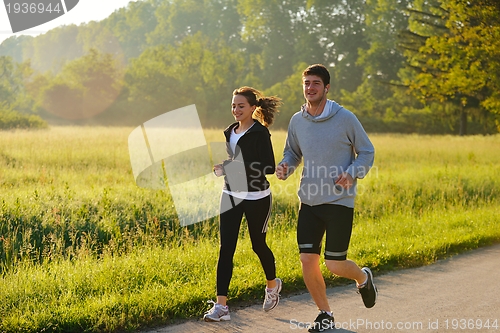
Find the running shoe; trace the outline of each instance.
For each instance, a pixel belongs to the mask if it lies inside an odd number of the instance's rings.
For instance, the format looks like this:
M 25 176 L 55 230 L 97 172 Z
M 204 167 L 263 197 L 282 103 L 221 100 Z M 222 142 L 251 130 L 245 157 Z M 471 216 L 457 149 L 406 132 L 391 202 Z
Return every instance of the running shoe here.
M 335 327 L 334 317 L 333 316 L 328 314 L 327 312 L 322 310 L 318 315 L 314 321 L 314 322 L 310 328 L 309 326 L 308 332 L 322 332 L 326 330 L 334 329 Z
M 362 269 L 366 274 L 368 278 L 367 279 L 367 280 L 363 286 L 358 287 L 358 293 L 360 293 L 365 306 L 365 307 L 370 308 L 371 308 L 375 305 L 378 292 L 376 287 L 373 281 L 373 277 L 372 273 L 370 269 L 366 267 L 362 268 Z
M 210 310 L 205 313 L 203 319 L 207 322 L 212 322 L 229 321 L 230 317 L 229 310 L 227 306 L 223 306 L 209 299 L 208 303 L 212 303 L 214 305 L 213 306 Z
M 265 299 L 263 305 L 263 310 L 267 312 L 273 309 L 278 305 L 280 297 L 280 292 L 282 288 L 282 283 L 281 279 L 277 278 L 276 279 L 276 283 L 277 283 L 276 287 L 270 290 L 269 291 L 267 287 L 265 293 Z

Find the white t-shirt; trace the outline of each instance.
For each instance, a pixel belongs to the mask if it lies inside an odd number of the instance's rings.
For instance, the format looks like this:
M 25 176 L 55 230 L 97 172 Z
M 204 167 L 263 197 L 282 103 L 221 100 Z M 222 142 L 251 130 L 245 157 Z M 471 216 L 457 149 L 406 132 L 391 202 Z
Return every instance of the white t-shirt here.
M 237 143 L 242 136 L 250 129 L 253 125 L 243 132 L 238 134 L 238 133 L 235 132 L 235 128 L 233 128 L 230 137 L 230 146 L 233 153 L 234 154 L 236 153 L 236 149 Z

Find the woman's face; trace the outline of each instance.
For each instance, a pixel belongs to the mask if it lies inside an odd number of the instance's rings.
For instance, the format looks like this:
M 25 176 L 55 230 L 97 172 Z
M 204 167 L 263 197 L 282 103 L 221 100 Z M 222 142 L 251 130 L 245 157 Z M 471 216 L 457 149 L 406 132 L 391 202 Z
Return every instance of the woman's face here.
M 232 99 L 232 113 L 236 121 L 240 122 L 244 121 L 243 122 L 248 120 L 252 118 L 252 115 L 256 108 L 256 106 L 250 106 L 250 105 L 246 98 L 242 95 L 235 95 Z

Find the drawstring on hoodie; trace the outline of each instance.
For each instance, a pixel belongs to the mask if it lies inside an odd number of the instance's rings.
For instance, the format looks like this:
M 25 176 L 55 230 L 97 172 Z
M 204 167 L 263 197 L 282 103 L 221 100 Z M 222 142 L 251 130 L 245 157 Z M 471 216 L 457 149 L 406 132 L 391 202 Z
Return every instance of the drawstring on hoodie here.
M 305 105 L 306 104 L 302 105 L 302 117 L 303 117 L 313 122 L 318 122 L 326 120 L 334 116 L 339 110 L 343 108 L 342 106 L 335 102 L 331 100 L 327 100 L 322 113 L 316 116 L 313 116 L 307 112 Z

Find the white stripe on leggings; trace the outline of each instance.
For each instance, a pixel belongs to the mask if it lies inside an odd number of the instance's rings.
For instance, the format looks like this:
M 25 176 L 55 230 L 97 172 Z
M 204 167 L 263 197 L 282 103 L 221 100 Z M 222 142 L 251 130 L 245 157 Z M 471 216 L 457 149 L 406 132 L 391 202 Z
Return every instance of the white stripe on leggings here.
M 269 195 L 270 199 L 270 203 L 268 213 L 265 221 L 263 226 L 262 233 L 266 233 L 268 228 L 268 222 L 271 214 L 272 206 L 272 194 Z

